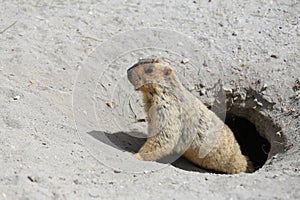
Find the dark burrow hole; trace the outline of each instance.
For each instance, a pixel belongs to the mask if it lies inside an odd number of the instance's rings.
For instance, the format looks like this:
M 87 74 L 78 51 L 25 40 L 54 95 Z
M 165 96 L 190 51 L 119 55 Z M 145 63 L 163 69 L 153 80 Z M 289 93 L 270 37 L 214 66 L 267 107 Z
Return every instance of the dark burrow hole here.
M 231 113 L 227 113 L 225 121 L 226 124 L 230 127 L 234 134 L 236 139 L 238 142 L 241 148 L 242 153 L 250 159 L 253 165 L 255 171 L 256 170 L 262 167 L 265 163 L 268 158 L 268 155 L 270 151 L 271 146 L 267 139 L 263 138 L 256 129 L 255 125 L 246 119 L 242 117 L 237 116 Z

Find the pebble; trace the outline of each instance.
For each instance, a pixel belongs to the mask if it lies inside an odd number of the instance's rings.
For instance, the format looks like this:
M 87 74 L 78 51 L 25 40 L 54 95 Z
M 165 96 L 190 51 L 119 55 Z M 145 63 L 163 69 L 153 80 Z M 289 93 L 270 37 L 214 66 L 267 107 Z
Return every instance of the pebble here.
M 115 170 L 112 172 L 117 173 L 121 173 L 121 170 Z
M 111 108 L 113 108 L 113 106 L 112 102 L 107 102 L 106 105 Z
M 254 101 L 258 106 L 262 106 L 264 105 L 255 98 Z
M 278 57 L 279 56 L 273 54 L 269 56 L 272 58 L 273 58 L 277 59 Z
M 281 107 L 281 112 L 288 112 L 288 109 L 285 107 Z
M 224 92 L 227 94 L 232 94 L 232 92 L 233 92 L 231 88 L 227 87 L 223 87 Z
M 39 182 L 39 178 L 31 176 L 27 176 L 27 178 L 28 178 L 30 182 Z
M 185 58 L 183 59 L 182 59 L 181 63 L 184 64 L 188 63 L 189 61 L 189 59 Z
M 199 91 L 201 96 L 206 94 L 206 89 L 205 88 L 201 88 Z
M 282 132 L 280 131 L 276 132 L 276 136 L 277 134 L 280 138 L 282 136 Z M 278 155 L 276 155 L 272 157 L 275 158 L 277 157 L 274 157 Z
M 263 91 L 267 89 L 268 87 L 267 83 L 266 85 L 265 83 L 261 89 L 261 91 Z
M 20 98 L 20 96 L 16 95 L 18 96 L 13 97 L 13 100 L 19 100 Z

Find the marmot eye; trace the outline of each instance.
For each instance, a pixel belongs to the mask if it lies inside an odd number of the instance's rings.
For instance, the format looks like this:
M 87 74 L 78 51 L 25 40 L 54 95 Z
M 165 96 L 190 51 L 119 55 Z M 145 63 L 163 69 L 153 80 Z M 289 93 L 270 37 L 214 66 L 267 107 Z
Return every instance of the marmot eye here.
M 153 68 L 152 67 L 149 67 L 145 68 L 144 72 L 145 70 L 145 74 L 146 72 L 148 74 L 153 72 Z
M 173 69 L 167 68 L 164 70 L 164 75 L 167 76 L 171 74 L 172 70 Z

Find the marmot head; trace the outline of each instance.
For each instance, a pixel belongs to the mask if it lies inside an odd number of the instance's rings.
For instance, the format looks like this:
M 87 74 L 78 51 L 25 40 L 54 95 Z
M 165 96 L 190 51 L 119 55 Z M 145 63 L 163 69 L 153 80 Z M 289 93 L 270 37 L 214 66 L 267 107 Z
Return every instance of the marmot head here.
M 170 80 L 173 76 L 172 68 L 170 67 L 169 63 L 162 61 L 164 60 L 156 59 L 142 59 L 137 63 L 127 70 L 127 73 L 128 79 L 135 88 L 136 90 L 140 90 L 144 92 L 146 91 L 150 91 L 154 89 L 157 89 L 158 85 L 163 87 L 167 85 L 170 81 Z

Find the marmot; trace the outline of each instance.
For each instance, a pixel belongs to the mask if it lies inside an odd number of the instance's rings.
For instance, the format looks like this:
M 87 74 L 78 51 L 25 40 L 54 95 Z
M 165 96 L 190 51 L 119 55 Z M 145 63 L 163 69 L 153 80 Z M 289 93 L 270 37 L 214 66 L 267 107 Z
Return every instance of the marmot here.
M 252 166 L 248 158 L 241 153 L 240 147 L 230 129 L 217 115 L 210 110 L 196 97 L 186 89 L 184 87 L 176 76 L 168 63 L 158 59 L 143 59 L 127 70 L 127 75 L 128 79 L 135 88 L 143 93 L 144 109 L 147 115 L 148 130 L 148 134 L 146 142 L 134 156 L 141 160 L 152 161 L 158 160 L 173 153 L 183 154 L 188 159 L 194 163 L 204 168 L 231 174 L 242 172 L 248 172 L 252 171 Z

